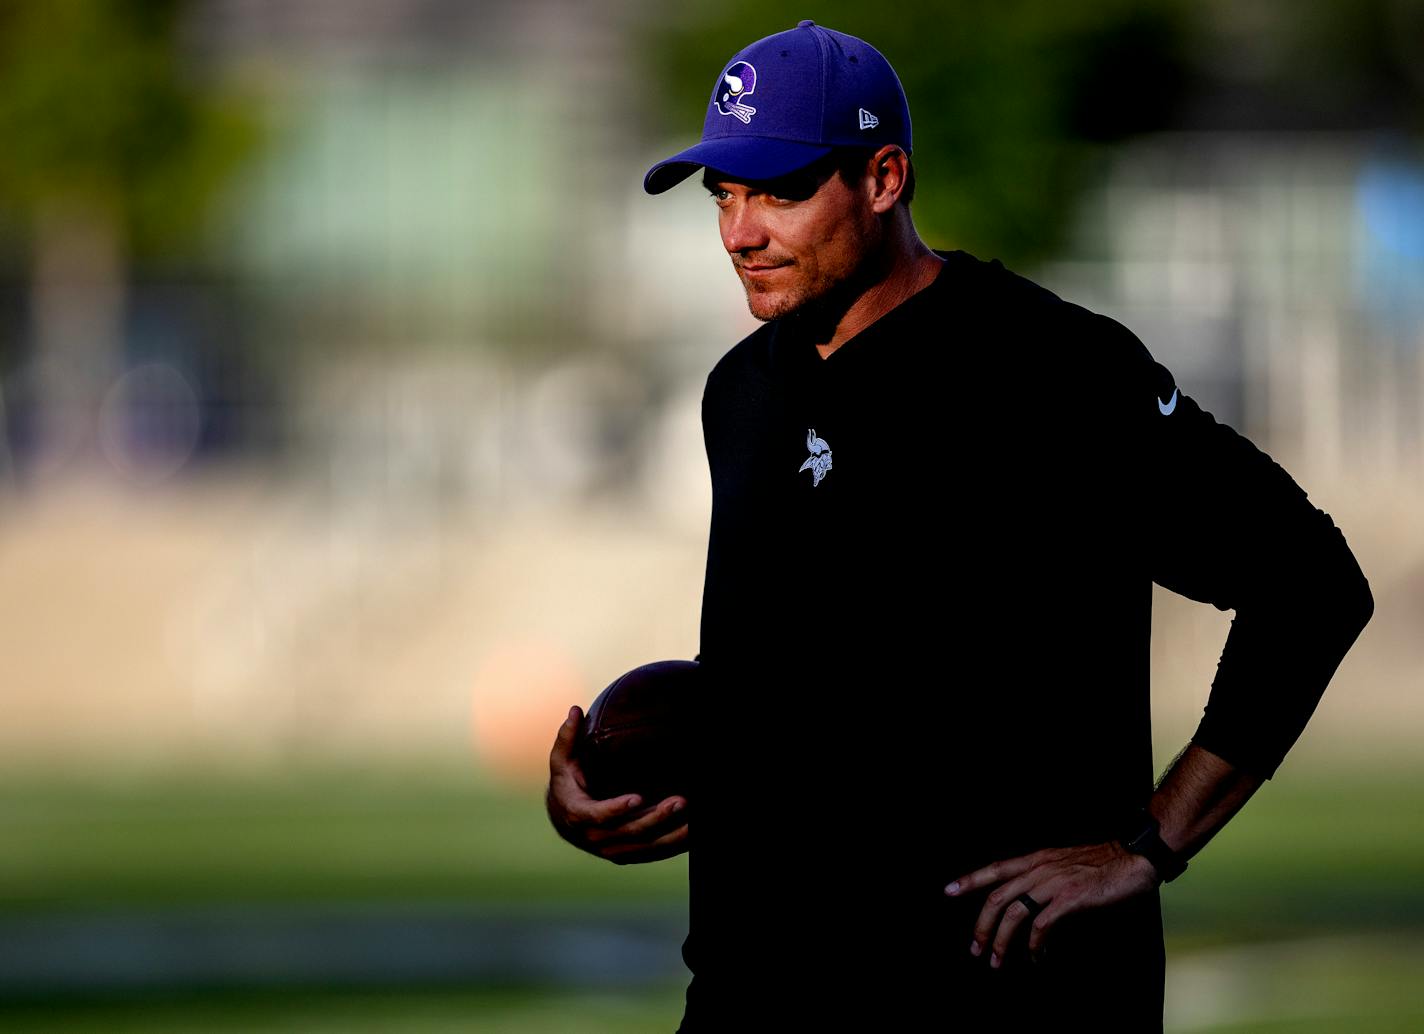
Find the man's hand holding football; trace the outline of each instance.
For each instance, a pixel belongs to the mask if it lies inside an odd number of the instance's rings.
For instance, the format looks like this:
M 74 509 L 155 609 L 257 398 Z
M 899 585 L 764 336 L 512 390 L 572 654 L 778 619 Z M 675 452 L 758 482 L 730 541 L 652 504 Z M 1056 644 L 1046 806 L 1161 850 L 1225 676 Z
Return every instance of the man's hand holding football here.
M 546 805 L 551 822 L 561 838 L 587 852 L 619 864 L 650 862 L 674 856 L 687 850 L 689 833 L 684 796 L 671 796 L 653 806 L 645 806 L 636 794 L 601 800 L 592 798 L 587 792 L 585 777 L 574 753 L 583 721 L 582 711 L 576 704 L 559 730 L 550 755 L 550 780 L 546 794 Z

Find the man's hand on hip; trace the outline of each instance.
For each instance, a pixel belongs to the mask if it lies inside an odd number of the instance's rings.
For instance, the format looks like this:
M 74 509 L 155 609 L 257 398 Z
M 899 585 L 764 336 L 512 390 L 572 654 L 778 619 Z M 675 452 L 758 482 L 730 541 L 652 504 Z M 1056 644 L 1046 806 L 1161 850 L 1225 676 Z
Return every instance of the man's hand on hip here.
M 957 879 L 947 887 L 945 893 L 958 898 L 984 887 L 1001 884 L 988 895 L 975 926 L 970 952 L 977 957 L 992 940 L 991 967 L 998 968 L 1006 957 L 1009 945 L 1021 926 L 1027 926 L 1028 952 L 1035 961 L 1040 958 L 1047 933 L 1059 919 L 1072 912 L 1101 907 L 1150 891 L 1161 883 L 1160 875 L 1145 857 L 1126 851 L 1118 842 L 1112 842 L 1041 850 L 1031 854 L 994 862 Z M 1036 914 L 1018 897 L 1026 893 L 1040 907 Z

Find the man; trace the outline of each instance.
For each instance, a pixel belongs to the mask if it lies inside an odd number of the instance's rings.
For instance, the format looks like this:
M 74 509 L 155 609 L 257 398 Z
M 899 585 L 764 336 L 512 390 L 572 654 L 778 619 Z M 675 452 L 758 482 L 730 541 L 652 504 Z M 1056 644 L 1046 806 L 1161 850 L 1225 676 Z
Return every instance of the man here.
M 1199 407 L 1127 328 L 967 252 L 927 248 L 910 220 L 913 175 L 909 110 L 894 69 L 864 41 L 806 22 L 745 47 L 719 72 L 699 143 L 651 168 L 644 189 L 659 194 L 703 167 L 725 247 L 761 327 L 721 357 L 707 380 L 702 415 L 714 497 L 698 657 L 706 676 L 687 811 L 696 814 L 696 840 L 671 799 L 645 807 L 587 798 L 570 758 L 580 712 L 574 708 L 551 753 L 550 818 L 568 840 L 613 861 L 643 861 L 689 850 L 690 928 L 682 955 L 693 974 L 681 1031 L 837 1027 L 1055 1029 L 1076 1019 L 1130 1032 L 1162 1029 L 1164 958 L 1159 891 L 1275 771 L 1374 609 L 1369 587 L 1339 529 L 1271 458 Z M 1199 729 L 1157 786 L 1151 752 L 1149 662 L 1152 582 L 1235 615 Z

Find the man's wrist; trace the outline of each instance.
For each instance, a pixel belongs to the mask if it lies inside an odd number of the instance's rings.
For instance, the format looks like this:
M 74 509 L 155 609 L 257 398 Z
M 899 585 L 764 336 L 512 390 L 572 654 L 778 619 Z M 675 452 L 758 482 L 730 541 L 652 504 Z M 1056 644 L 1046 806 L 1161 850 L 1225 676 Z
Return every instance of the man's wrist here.
M 1157 883 L 1169 882 L 1179 876 L 1187 867 L 1185 860 L 1160 837 L 1160 824 L 1148 808 L 1140 806 L 1131 821 L 1125 825 L 1117 841 L 1124 851 L 1139 855 L 1152 870 Z
M 1131 864 L 1136 867 L 1156 886 L 1160 886 L 1164 881 L 1161 873 L 1149 858 L 1142 854 L 1124 850 Z

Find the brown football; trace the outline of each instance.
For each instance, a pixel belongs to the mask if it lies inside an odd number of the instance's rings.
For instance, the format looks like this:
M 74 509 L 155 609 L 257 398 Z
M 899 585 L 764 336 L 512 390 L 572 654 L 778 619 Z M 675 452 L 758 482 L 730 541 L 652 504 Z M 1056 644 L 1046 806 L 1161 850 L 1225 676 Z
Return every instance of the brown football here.
M 640 794 L 643 806 L 654 805 L 672 795 L 687 796 L 690 755 L 688 723 L 700 670 L 698 661 L 666 660 L 642 665 L 618 677 L 599 694 L 587 711 L 575 755 L 584 773 L 589 796 L 601 800 L 632 793 Z

